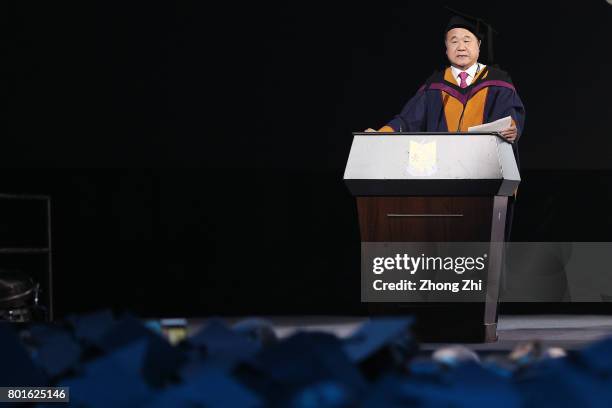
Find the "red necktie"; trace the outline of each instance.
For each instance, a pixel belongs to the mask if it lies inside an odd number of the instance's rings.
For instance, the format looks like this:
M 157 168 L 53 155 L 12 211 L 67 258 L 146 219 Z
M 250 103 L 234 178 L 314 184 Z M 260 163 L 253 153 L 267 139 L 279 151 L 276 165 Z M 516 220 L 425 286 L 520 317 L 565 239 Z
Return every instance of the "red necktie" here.
M 468 78 L 468 73 L 466 72 L 461 72 L 459 75 L 461 81 L 460 84 L 460 88 L 465 88 L 468 86 L 466 80 L 467 76 Z

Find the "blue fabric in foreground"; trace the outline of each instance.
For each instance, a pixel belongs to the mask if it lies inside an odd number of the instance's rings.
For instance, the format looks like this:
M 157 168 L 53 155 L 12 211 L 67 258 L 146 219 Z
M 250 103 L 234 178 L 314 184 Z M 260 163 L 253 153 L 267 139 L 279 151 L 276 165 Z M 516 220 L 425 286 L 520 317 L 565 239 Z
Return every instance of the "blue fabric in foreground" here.
M 83 316 L 73 316 L 68 321 L 54 324 L 13 327 L 0 323 L 0 386 L 69 386 L 72 405 L 91 407 L 175 407 L 190 406 L 229 407 L 286 406 L 300 408 L 321 407 L 442 406 L 465 407 L 523 407 L 608 406 L 612 398 L 612 339 L 605 339 L 564 357 L 552 358 L 542 353 L 532 353 L 521 359 L 507 355 L 486 356 L 449 363 L 420 355 L 410 332 L 412 320 L 403 318 L 370 320 L 346 340 L 321 332 L 298 332 L 286 338 L 261 342 L 254 333 L 252 320 L 245 331 L 240 323 L 234 329 L 218 319 L 210 319 L 199 332 L 172 346 L 158 330 L 154 331 L 133 316 L 116 319 L 109 311 Z

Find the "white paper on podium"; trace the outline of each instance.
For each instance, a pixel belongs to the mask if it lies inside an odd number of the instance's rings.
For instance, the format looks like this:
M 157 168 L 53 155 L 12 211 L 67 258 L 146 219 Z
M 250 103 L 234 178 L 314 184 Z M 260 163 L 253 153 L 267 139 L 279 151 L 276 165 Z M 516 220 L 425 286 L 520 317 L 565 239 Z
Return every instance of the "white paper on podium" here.
M 473 126 L 468 128 L 468 132 L 498 132 L 508 128 L 511 126 L 511 116 L 508 116 L 501 119 L 497 120 L 493 122 L 487 123 L 481 125 Z

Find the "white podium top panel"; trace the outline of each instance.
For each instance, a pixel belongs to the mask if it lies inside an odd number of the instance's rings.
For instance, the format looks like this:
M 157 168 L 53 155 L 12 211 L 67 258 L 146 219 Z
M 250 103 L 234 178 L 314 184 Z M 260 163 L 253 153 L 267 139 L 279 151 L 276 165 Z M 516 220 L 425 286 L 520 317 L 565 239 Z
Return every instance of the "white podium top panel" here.
M 355 135 L 344 174 L 345 182 L 358 181 L 362 182 L 373 181 L 424 181 L 457 180 L 474 181 L 483 180 L 504 182 L 508 181 L 517 186 L 520 178 L 511 145 L 496 135 L 486 134 L 373 134 Z M 509 187 L 507 182 L 505 187 Z

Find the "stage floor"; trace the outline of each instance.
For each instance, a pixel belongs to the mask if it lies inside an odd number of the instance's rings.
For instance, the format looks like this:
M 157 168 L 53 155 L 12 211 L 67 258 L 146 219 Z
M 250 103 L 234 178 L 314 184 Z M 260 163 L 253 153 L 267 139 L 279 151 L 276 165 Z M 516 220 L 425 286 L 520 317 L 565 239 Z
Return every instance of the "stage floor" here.
M 612 316 L 590 315 L 503 315 L 499 317 L 498 330 L 498 341 L 494 343 L 468 343 L 464 345 L 476 351 L 489 352 L 502 352 L 512 350 L 517 344 L 538 339 L 544 347 L 560 347 L 566 349 L 576 349 L 607 336 L 612 336 Z M 357 330 L 366 319 L 354 317 L 328 316 L 305 316 L 301 317 L 266 317 L 265 319 L 272 323 L 277 336 L 281 338 L 286 337 L 298 330 L 312 330 L 332 333 L 342 338 L 350 335 Z M 441 347 L 445 343 L 425 343 L 420 345 L 422 351 L 434 350 Z M 233 323 L 241 319 L 227 319 L 228 323 Z M 193 331 L 202 323 L 192 326 Z

